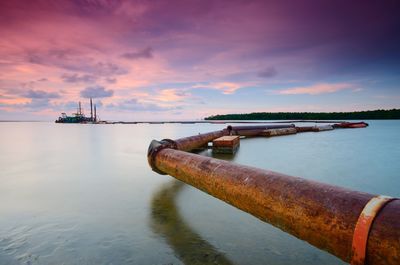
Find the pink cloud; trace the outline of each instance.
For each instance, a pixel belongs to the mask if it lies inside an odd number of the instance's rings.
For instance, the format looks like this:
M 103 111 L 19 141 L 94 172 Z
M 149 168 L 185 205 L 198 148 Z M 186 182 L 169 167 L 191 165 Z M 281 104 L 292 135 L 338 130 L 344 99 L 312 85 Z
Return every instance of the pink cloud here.
M 325 94 L 330 93 L 334 93 L 343 90 L 348 90 L 359 91 L 359 88 L 355 88 L 353 84 L 343 83 L 332 84 L 326 83 L 319 83 L 321 84 L 316 84 L 311 86 L 301 87 L 296 87 L 278 91 L 278 94 L 289 95 L 307 94 L 312 95 Z
M 159 95 L 155 96 L 155 99 L 162 102 L 173 102 L 182 101 L 191 97 L 191 94 L 183 89 L 164 89 L 159 92 Z
M 243 87 L 243 85 L 237 83 L 231 82 L 215 82 L 217 83 L 203 84 L 205 85 L 201 84 L 192 86 L 192 88 L 205 88 L 218 90 L 222 92 L 224 94 L 232 94 L 236 92 L 239 89 Z

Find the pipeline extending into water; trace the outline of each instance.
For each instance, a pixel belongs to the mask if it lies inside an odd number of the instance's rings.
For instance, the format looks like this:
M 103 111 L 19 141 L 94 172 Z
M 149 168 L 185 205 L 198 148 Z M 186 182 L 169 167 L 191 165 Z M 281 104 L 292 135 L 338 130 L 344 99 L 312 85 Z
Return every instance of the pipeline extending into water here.
M 387 264 L 391 265 L 400 264 L 400 200 L 392 198 L 379 197 L 375 195 L 351 190 L 335 186 L 247 166 L 185 152 L 204 145 L 216 138 L 230 134 L 235 131 L 232 126 L 220 131 L 174 140 L 153 141 L 149 148 L 148 157 L 149 163 L 154 170 L 163 174 L 168 174 L 240 209 L 291 234 L 352 264 Z M 258 132 L 259 128 L 240 128 L 247 132 L 253 130 Z M 311 131 L 308 129 L 301 129 L 296 132 Z M 291 124 L 285 128 L 294 128 Z

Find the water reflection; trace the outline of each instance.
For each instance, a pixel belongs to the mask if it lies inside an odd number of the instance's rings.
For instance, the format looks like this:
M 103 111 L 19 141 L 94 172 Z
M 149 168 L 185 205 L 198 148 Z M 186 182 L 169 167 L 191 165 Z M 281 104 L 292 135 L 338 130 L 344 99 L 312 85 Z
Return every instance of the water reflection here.
M 176 200 L 180 192 L 186 184 L 179 181 L 174 180 L 161 188 L 154 196 L 151 203 L 151 227 L 153 231 L 164 238 L 168 244 L 174 251 L 176 256 L 185 264 L 235 264 L 226 257 L 194 231 L 189 226 L 182 217 L 176 204 Z

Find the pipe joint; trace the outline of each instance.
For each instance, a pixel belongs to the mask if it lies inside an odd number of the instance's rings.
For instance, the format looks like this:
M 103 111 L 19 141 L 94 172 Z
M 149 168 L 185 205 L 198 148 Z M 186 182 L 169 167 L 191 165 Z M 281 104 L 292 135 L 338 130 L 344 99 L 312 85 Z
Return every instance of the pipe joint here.
M 163 175 L 167 174 L 159 170 L 158 169 L 155 165 L 155 158 L 159 151 L 160 151 L 167 148 L 174 149 L 178 149 L 177 146 L 176 142 L 170 139 L 164 139 L 160 141 L 154 140 L 153 139 L 149 146 L 147 155 L 148 161 L 149 164 L 153 171 Z
M 231 125 L 228 125 L 226 129 L 225 130 L 229 133 L 227 134 L 231 135 L 233 128 Z

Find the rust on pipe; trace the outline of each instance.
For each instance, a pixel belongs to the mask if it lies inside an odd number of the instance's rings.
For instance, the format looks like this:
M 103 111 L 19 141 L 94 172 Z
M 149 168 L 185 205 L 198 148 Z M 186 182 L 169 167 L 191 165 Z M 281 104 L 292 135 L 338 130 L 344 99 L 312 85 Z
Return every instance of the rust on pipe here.
M 150 145 L 148 151 L 148 161 L 152 169 L 156 172 L 160 174 L 165 174 L 165 173 L 157 169 L 154 164 L 155 155 L 161 150 L 166 148 L 170 148 L 178 150 L 186 151 L 190 151 L 201 147 L 207 145 L 211 141 L 222 136 L 229 135 L 231 131 L 230 125 L 225 129 L 211 132 L 188 137 L 186 137 L 174 140 L 169 139 L 165 139 L 158 141 L 153 140 Z
M 347 262 L 351 260 L 353 234 L 358 218 L 364 207 L 375 195 L 351 190 L 274 172 L 236 164 L 225 161 L 172 149 L 165 146 L 153 153 L 151 145 L 149 151 L 149 162 L 154 169 L 172 176 L 232 205 L 301 239 L 319 248 L 327 251 Z M 371 228 L 367 245 L 366 264 L 386 264 L 391 265 L 400 264 L 400 200 L 394 200 L 389 203 L 379 212 L 374 221 Z
M 213 140 L 222 136 L 229 135 L 229 129 L 223 129 L 223 130 L 206 133 L 188 137 L 178 139 L 173 141 L 176 144 L 175 149 L 181 150 L 184 151 L 189 151 L 203 146 L 206 145 Z
M 228 126 L 228 128 L 231 132 L 231 134 L 249 137 L 256 136 L 261 136 L 264 131 L 270 129 L 278 129 L 295 128 L 295 124 L 291 124 L 289 125 L 262 125 L 242 126 Z
M 296 129 L 298 133 L 305 132 L 313 132 L 315 128 L 315 126 L 305 126 L 301 127 L 296 127 Z
M 295 126 L 294 124 L 290 124 L 288 125 L 265 125 L 241 126 L 227 126 L 232 129 L 231 130 L 235 131 L 248 130 L 260 130 L 275 129 L 294 128 Z
M 232 130 L 231 134 L 233 135 L 237 135 L 241 136 L 250 137 L 261 136 L 262 132 L 263 134 L 264 129 L 249 129 L 247 130 Z
M 297 132 L 296 128 L 283 128 L 279 129 L 270 129 L 263 131 L 262 135 L 267 137 L 280 136 L 295 134 L 297 133 Z

